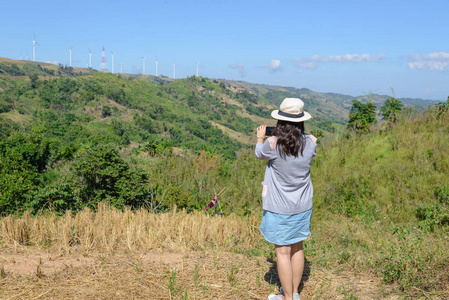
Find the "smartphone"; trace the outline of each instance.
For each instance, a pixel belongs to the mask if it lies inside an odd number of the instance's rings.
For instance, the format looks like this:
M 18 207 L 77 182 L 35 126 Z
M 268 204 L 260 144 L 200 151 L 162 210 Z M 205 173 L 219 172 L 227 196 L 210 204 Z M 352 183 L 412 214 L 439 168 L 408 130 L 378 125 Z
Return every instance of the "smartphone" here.
M 274 126 L 268 126 L 266 127 L 266 131 L 265 135 L 268 136 L 272 136 L 272 133 L 275 128 Z

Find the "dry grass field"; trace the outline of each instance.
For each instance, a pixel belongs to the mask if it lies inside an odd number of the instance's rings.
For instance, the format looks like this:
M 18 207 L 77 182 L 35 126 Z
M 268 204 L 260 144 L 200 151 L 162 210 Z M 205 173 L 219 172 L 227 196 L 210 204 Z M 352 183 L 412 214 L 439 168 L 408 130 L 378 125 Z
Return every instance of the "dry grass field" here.
M 170 213 L 152 214 L 144 210 L 120 212 L 102 204 L 96 213 L 86 209 L 74 216 L 68 212 L 63 218 L 50 214 L 33 217 L 27 214 L 20 218 L 7 217 L 0 219 L 0 299 L 267 299 L 267 295 L 278 291 L 278 279 L 270 245 L 263 241 L 258 230 L 258 220 L 253 217 L 244 218 L 231 215 L 222 217 L 209 216 L 201 212 L 188 213 L 174 209 Z M 401 299 L 395 294 L 394 286 L 384 286 L 380 279 L 370 274 L 355 273 L 344 267 L 322 268 L 307 260 L 301 293 L 301 299 Z M 260 255 L 251 254 L 256 249 Z

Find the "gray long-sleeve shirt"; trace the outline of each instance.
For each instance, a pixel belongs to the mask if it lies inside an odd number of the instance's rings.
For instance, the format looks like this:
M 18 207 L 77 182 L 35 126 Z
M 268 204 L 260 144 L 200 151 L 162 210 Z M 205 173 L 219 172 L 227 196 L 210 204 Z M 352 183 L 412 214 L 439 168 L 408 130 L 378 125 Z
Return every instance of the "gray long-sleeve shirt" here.
M 310 169 L 313 157 L 316 155 L 316 138 L 310 135 L 306 135 L 306 143 L 302 157 L 300 153 L 297 157 L 291 156 L 281 157 L 276 146 L 276 137 L 270 137 L 263 143 L 256 144 L 255 153 L 258 159 L 268 160 L 264 178 L 262 195 L 263 199 L 263 209 L 269 211 L 280 214 L 291 215 L 306 211 L 312 208 L 313 188 L 310 175 Z

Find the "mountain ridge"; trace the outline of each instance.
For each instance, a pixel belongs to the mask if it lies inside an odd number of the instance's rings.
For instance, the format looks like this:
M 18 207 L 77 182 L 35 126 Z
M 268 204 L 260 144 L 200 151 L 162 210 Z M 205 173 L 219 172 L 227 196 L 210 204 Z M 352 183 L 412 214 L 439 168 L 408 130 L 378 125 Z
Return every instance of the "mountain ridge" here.
M 255 129 L 259 124 L 275 125 L 275 121 L 270 116 L 271 111 L 278 108 L 283 99 L 289 97 L 300 97 L 305 103 L 305 109 L 314 117 L 307 123 L 307 131 L 328 136 L 345 129 L 353 100 L 372 101 L 379 107 L 388 96 L 384 95 L 372 95 L 356 97 L 334 93 L 319 93 L 306 88 L 286 87 L 221 79 L 206 78 L 193 76 L 176 80 L 162 76 L 102 73 L 91 69 L 75 68 L 38 62 L 20 61 L 0 58 L 0 115 L 4 122 L 13 122 L 14 126 L 27 126 L 36 120 L 36 112 L 57 113 L 58 117 L 64 119 L 67 113 L 74 114 L 84 128 L 93 134 L 97 131 L 106 130 L 115 137 L 109 137 L 121 143 L 137 145 L 156 139 L 170 139 L 175 147 L 187 146 L 197 149 L 206 147 L 220 135 L 216 130 L 221 131 L 222 139 L 227 139 L 233 150 L 228 149 L 228 155 L 239 148 L 251 147 Z M 211 144 L 216 144 L 221 149 L 227 148 L 216 140 Z M 423 100 L 420 102 L 430 105 L 435 102 Z M 8 128 L 13 125 L 2 125 Z
M 394 96 L 374 94 L 360 95 L 355 96 L 351 95 L 334 92 L 316 92 L 304 87 L 303 88 L 299 88 L 288 86 L 280 86 L 269 84 L 252 83 L 243 81 L 214 78 L 208 78 L 211 80 L 215 80 L 226 83 L 233 86 L 238 87 L 255 92 L 256 94 L 265 95 L 269 91 L 283 91 L 295 94 L 310 94 L 321 95 L 332 102 L 348 104 L 347 102 L 348 101 L 358 100 L 362 102 L 366 102 L 371 101 L 379 107 L 387 99 Z M 419 106 L 426 107 L 441 101 L 420 98 L 402 97 L 397 99 L 404 103 L 407 106 Z M 175 80 L 165 76 L 159 76 L 136 74 L 124 74 L 124 76 L 130 76 L 136 79 L 140 79 L 156 83 L 164 83 L 166 84 Z M 16 60 L 0 57 L 0 63 L 6 63 L 32 64 L 36 66 L 41 65 L 51 69 L 56 69 L 63 66 L 50 63 L 40 62 L 35 62 L 23 60 Z M 83 74 L 87 74 L 96 72 L 98 70 L 75 67 L 69 67 Z M 341 97 L 347 100 L 347 101 L 340 101 Z M 279 105 L 280 101 L 276 101 L 275 105 Z M 1 71 L 2 71 L 0 66 L 0 75 L 2 75 Z

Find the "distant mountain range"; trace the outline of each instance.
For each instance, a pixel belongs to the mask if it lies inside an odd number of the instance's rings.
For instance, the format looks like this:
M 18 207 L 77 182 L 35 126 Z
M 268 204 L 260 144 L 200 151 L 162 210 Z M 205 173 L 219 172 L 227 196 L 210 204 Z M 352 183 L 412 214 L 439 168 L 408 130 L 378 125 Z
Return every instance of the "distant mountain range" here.
M 259 95 L 272 99 L 272 104 L 279 105 L 282 101 L 282 95 L 292 95 L 305 98 L 303 99 L 315 99 L 320 98 L 326 101 L 341 105 L 349 111 L 352 105 L 352 101 L 355 100 L 365 103 L 369 101 L 375 103 L 379 108 L 385 101 L 385 100 L 393 96 L 385 95 L 371 94 L 367 95 L 353 96 L 336 93 L 321 93 L 312 91 L 306 88 L 302 88 L 286 87 L 251 83 L 240 81 L 224 80 L 231 85 L 252 91 Z M 439 101 L 417 98 L 397 98 L 407 106 L 420 106 L 424 108 L 439 102 Z

